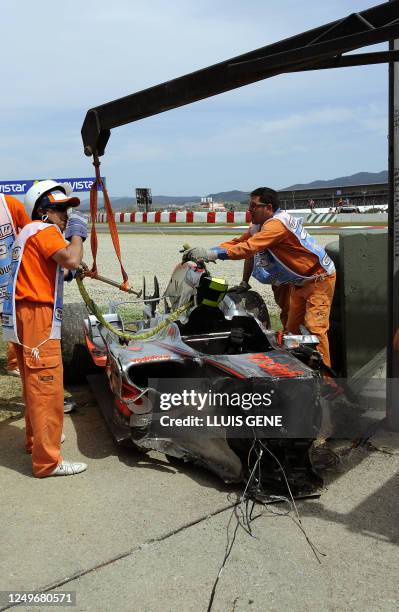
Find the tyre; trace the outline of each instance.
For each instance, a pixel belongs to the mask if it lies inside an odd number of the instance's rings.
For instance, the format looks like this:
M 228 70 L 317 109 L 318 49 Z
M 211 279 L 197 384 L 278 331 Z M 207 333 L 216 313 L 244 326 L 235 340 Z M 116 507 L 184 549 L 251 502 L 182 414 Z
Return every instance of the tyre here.
M 84 304 L 78 303 L 71 304 L 65 304 L 63 310 L 63 316 L 61 334 L 61 345 L 64 373 L 64 382 L 69 383 L 76 383 L 85 381 L 85 377 L 89 374 L 98 371 L 86 347 L 84 331 L 84 320 L 89 315 Z
M 263 299 L 257 291 L 249 290 L 242 293 L 228 293 L 228 295 L 234 302 L 238 306 L 240 306 L 253 315 L 268 329 L 271 327 L 268 309 Z

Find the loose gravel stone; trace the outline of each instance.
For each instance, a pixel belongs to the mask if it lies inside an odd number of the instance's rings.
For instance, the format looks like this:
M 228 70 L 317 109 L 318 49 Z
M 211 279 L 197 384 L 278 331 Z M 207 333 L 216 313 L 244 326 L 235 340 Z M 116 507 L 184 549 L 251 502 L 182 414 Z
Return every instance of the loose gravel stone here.
M 154 275 L 158 276 L 161 292 L 165 289 L 175 265 L 182 259 L 179 252 L 184 242 L 194 246 L 211 247 L 231 238 L 223 234 L 217 235 L 195 235 L 191 236 L 163 235 L 160 230 L 159 234 L 144 235 L 130 234 L 120 234 L 120 240 L 124 266 L 128 274 L 131 286 L 136 289 L 142 289 L 142 277 L 146 277 L 148 292 L 152 292 Z M 119 264 L 114 251 L 110 235 L 101 234 L 97 237 L 99 242 L 98 259 L 98 270 L 100 274 L 113 280 L 121 280 L 121 274 Z M 99 305 L 105 305 L 111 300 L 129 300 L 133 297 L 98 281 L 86 279 L 85 284 L 90 295 Z M 215 264 L 208 264 L 208 268 L 213 275 L 225 278 L 231 287 L 241 281 L 242 275 L 243 261 L 219 261 Z M 252 288 L 260 293 L 264 299 L 271 314 L 278 313 L 271 288 L 252 279 L 251 284 Z M 65 303 L 81 301 L 81 297 L 75 282 L 65 284 Z M 317 243 L 324 245 L 336 239 L 334 235 L 323 236 L 316 236 Z M 89 239 L 85 243 L 85 252 L 84 259 L 89 266 L 92 262 Z

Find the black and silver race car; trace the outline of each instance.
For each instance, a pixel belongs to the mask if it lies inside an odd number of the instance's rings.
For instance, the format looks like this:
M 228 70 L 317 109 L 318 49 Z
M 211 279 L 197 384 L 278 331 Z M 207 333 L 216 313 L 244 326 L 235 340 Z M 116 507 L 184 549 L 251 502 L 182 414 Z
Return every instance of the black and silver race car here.
M 100 373 L 88 379 L 107 423 L 118 443 L 129 443 L 142 450 L 158 450 L 172 457 L 201 464 L 228 482 L 238 482 L 246 479 L 254 461 L 251 451 L 255 440 L 260 440 L 272 452 L 263 454 L 262 484 L 285 490 L 285 474 L 294 491 L 312 490 L 316 481 L 307 453 L 320 426 L 321 356 L 315 349 L 317 337 L 306 332 L 296 337 L 271 330 L 267 307 L 259 294 L 250 290 L 244 293 L 229 292 L 225 280 L 213 278 L 204 266 L 187 262 L 176 265 L 164 295 L 160 297 L 158 281 L 154 278 L 155 290 L 151 297 L 144 293 L 142 301 L 143 317 L 129 321 L 118 312 L 127 302 L 112 302 L 103 322 L 86 313 L 83 326 L 84 349 L 81 336 L 76 339 L 78 313 L 75 305 L 67 306 L 64 321 L 63 345 L 66 365 L 78 357 L 81 374 L 89 357 Z M 185 391 L 190 400 L 165 409 L 161 398 Z M 273 398 L 272 405 L 259 402 L 249 406 L 243 400 L 257 396 Z M 219 398 L 239 397 L 234 404 L 222 405 L 211 400 L 215 395 Z M 194 399 L 200 392 L 205 399 L 199 411 Z M 203 420 L 199 427 L 193 419 L 197 416 Z M 179 427 L 181 421 L 188 426 Z

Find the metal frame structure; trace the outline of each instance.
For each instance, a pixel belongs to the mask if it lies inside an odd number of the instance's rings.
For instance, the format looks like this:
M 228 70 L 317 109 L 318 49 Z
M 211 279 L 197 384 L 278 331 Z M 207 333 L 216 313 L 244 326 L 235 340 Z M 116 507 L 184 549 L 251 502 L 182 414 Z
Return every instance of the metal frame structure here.
M 396 91 L 399 87 L 399 51 L 399 45 L 393 43 L 394 39 L 399 39 L 399 0 L 392 0 L 357 13 L 353 13 L 341 19 L 211 66 L 149 88 L 91 109 L 87 113 L 81 130 L 85 155 L 97 157 L 103 155 L 111 133 L 111 129 L 265 79 L 285 73 L 345 67 L 390 62 L 390 134 L 389 157 L 390 189 L 389 216 L 389 263 L 388 278 L 389 324 L 387 359 L 387 377 L 398 379 L 398 390 L 388 385 L 387 415 L 392 428 L 399 430 L 399 354 L 395 354 L 392 347 L 394 334 L 399 328 L 399 95 Z M 359 48 L 391 40 L 389 51 L 350 54 Z
M 136 199 L 137 211 L 148 212 L 152 210 L 152 193 L 150 188 L 136 188 L 135 193 L 136 191 Z
M 358 13 L 354 13 L 344 18 L 211 66 L 91 109 L 87 112 L 82 128 L 85 155 L 103 155 L 110 136 L 111 129 L 252 83 L 284 73 L 363 65 L 391 61 L 399 59 L 399 51 L 393 50 L 383 52 L 348 55 L 343 54 L 370 45 L 390 40 L 399 36 L 399 0 L 393 0 Z
M 387 381 L 387 420 L 392 430 L 399 431 L 399 354 L 394 345 L 394 339 L 399 333 L 399 63 L 391 62 L 389 66 L 389 137 L 388 160 L 389 182 L 388 231 L 388 306 Z M 390 51 L 399 50 L 399 40 L 391 40 L 390 45 Z

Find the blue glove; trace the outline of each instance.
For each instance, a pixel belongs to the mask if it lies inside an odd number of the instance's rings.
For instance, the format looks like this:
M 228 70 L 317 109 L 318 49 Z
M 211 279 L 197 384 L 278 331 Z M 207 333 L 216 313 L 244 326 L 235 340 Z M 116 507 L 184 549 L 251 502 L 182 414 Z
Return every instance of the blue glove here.
M 68 241 L 74 236 L 80 236 L 84 242 L 87 237 L 88 230 L 87 227 L 88 221 L 88 217 L 82 213 L 77 211 L 73 211 L 69 216 L 65 231 L 65 237 Z

